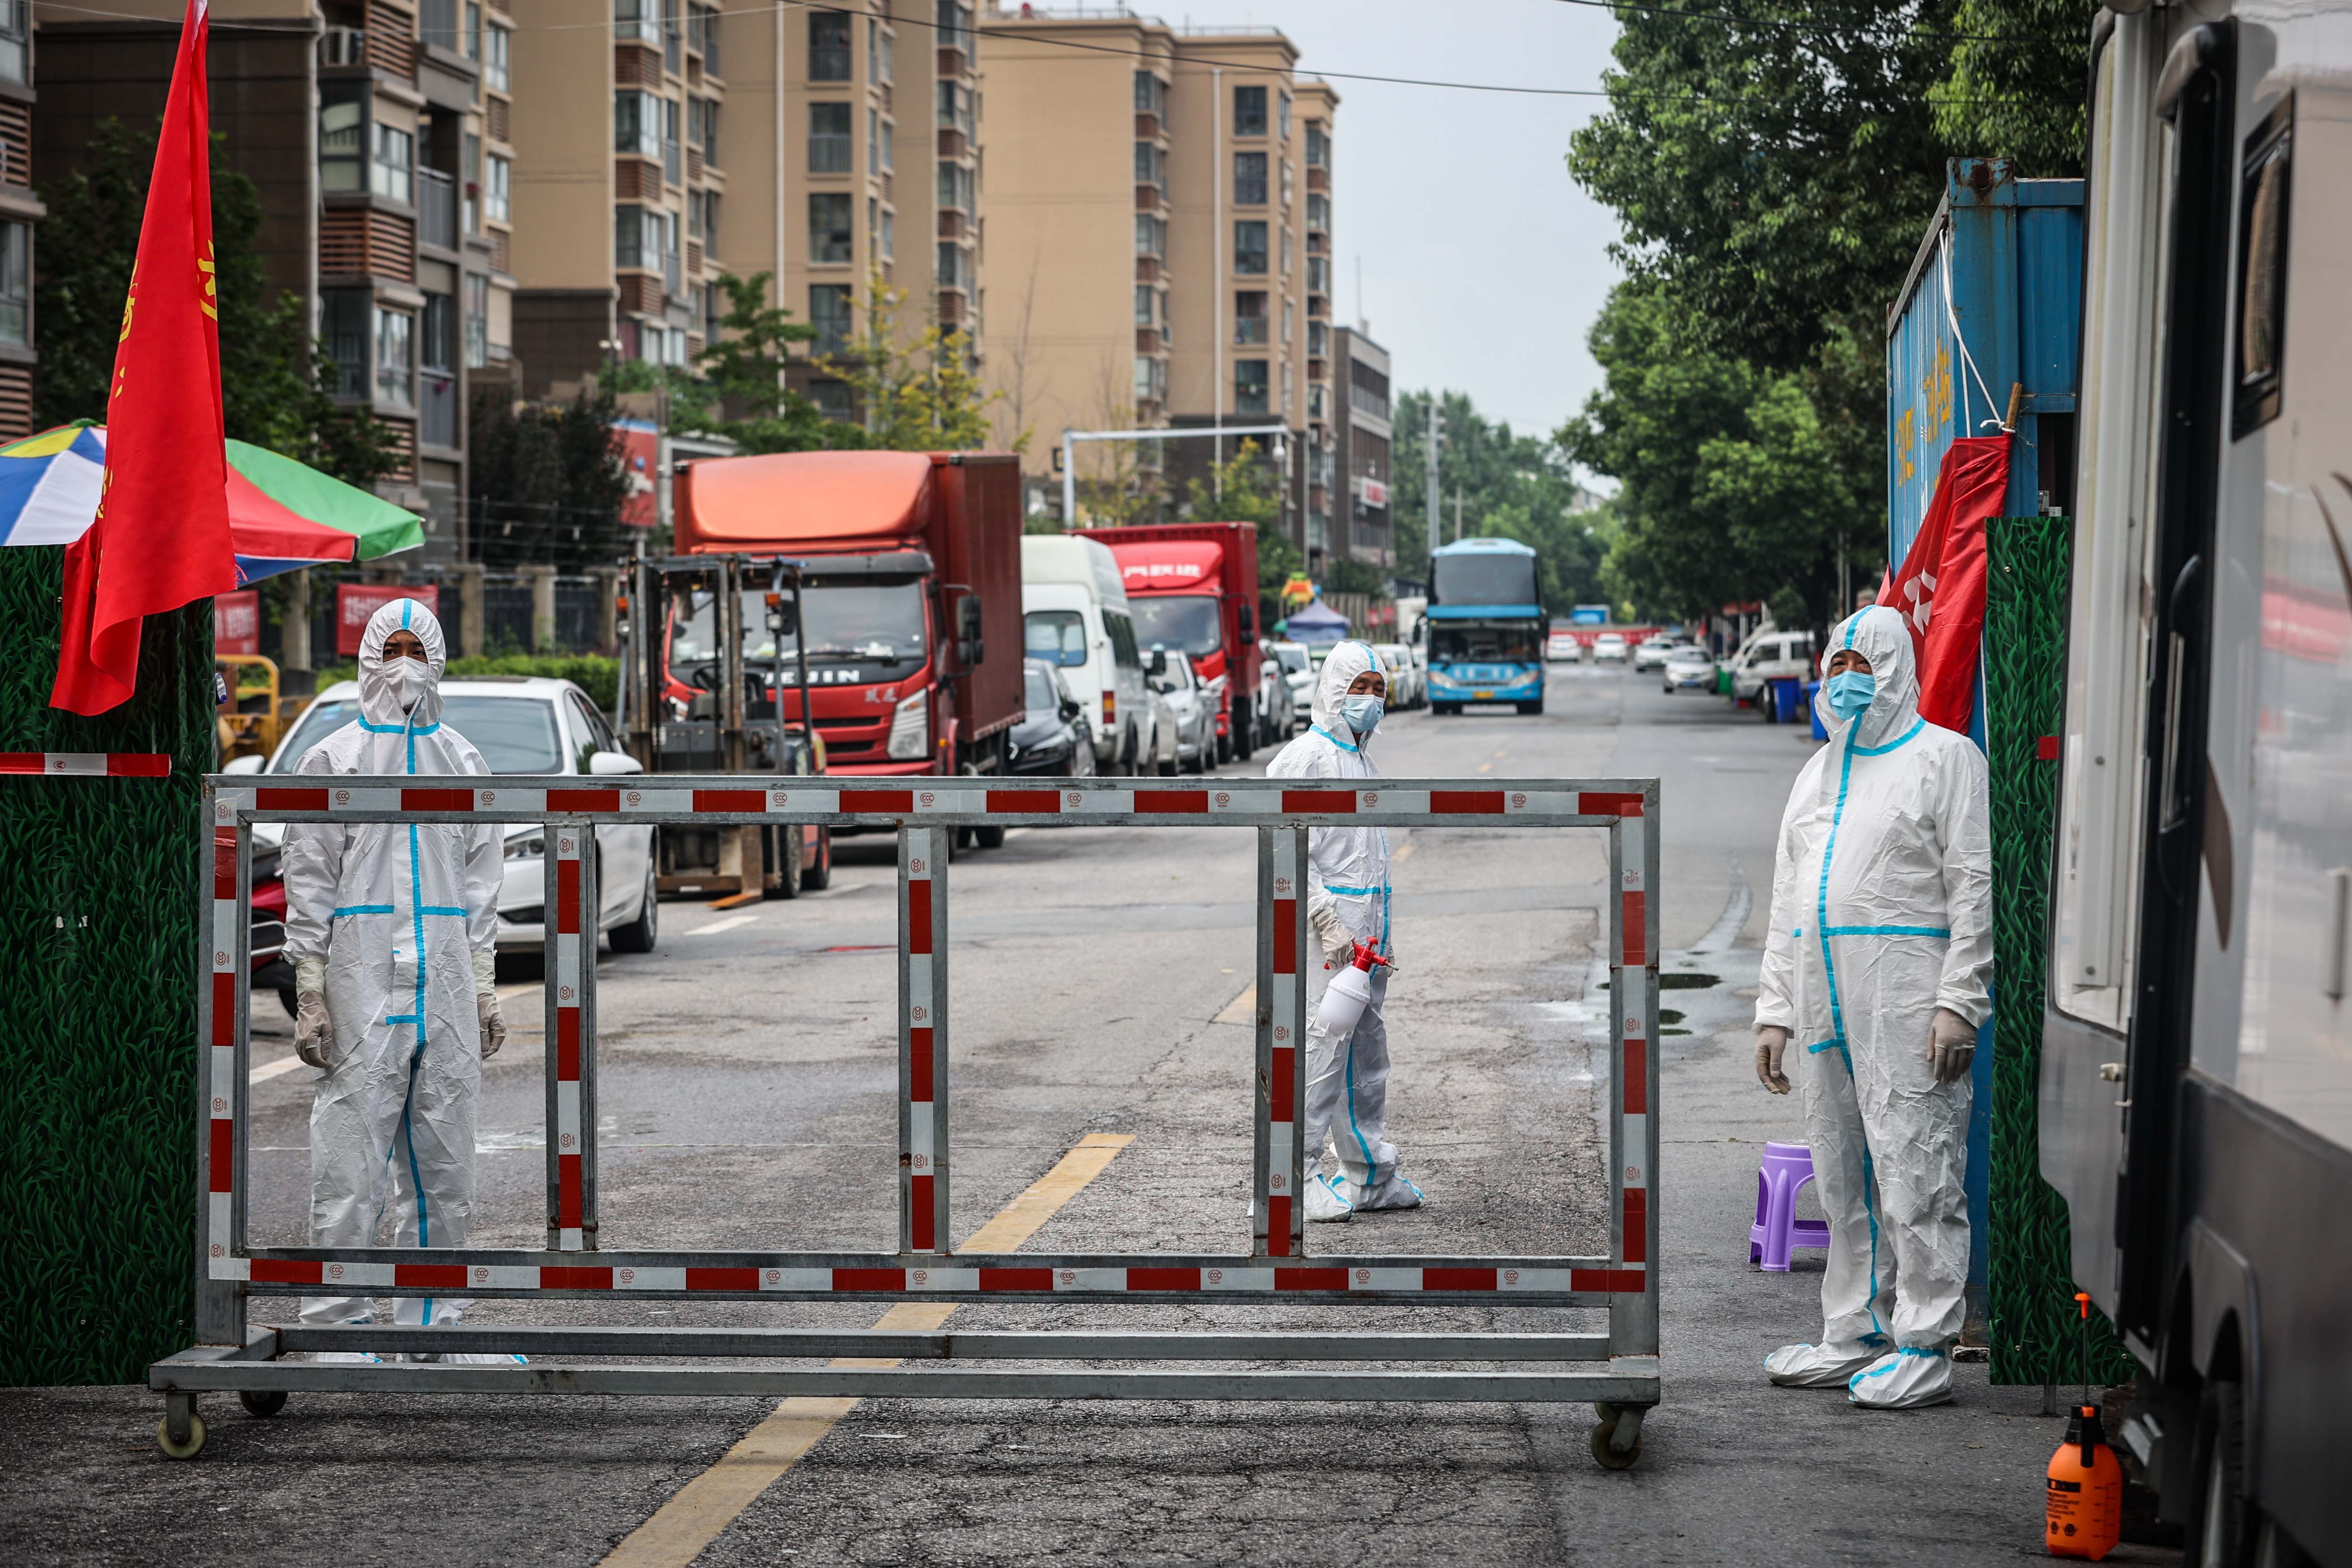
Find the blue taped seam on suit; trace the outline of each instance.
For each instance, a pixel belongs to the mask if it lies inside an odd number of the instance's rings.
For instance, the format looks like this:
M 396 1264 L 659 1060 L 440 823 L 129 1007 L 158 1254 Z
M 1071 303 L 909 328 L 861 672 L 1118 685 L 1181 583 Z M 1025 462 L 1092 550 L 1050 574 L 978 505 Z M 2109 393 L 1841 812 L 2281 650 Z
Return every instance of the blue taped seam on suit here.
M 1874 747 L 1853 747 L 1853 754 L 1866 756 L 1878 756 L 1886 754 L 1900 748 L 1922 732 L 1926 727 L 1927 721 L 1923 717 L 1915 719 L 1914 725 L 1896 739 Z
M 1851 925 L 1831 927 L 1823 934 L 1833 936 L 1916 936 L 1948 939 L 1951 934 L 1948 928 L 1904 925 Z
M 405 725 L 376 724 L 362 718 L 354 720 L 364 731 L 382 734 L 411 734 L 411 726 Z M 440 721 L 436 720 L 429 724 L 413 728 L 413 733 L 421 736 L 436 734 L 440 727 Z
M 1857 718 L 1848 731 L 1844 756 L 1842 760 L 1839 792 L 1824 849 L 1817 898 L 1819 936 L 1830 1003 L 1834 1042 L 1846 1066 L 1850 1082 L 1853 1082 L 1853 1058 L 1844 1033 L 1830 938 L 1826 893 L 1833 859 L 1835 841 L 1850 788 L 1852 758 L 1856 752 L 1861 720 Z M 1863 1130 L 1863 1191 L 1870 1239 L 1870 1295 L 1866 1305 L 1875 1331 L 1885 1332 L 1885 1326 L 1875 1312 L 1880 1291 L 1877 1260 L 1879 1228 L 1875 1212 L 1874 1167 L 1866 1126 Z M 1854 628 L 1848 626 L 1847 645 L 1851 646 Z M 1856 1111 L 1860 1116 L 1858 1083 Z
M 1360 749 L 1359 746 L 1340 739 L 1318 725 L 1310 727 L 1316 734 L 1320 735 L 1331 743 L 1350 753 L 1358 753 Z
M 375 905 L 356 905 L 338 907 L 332 911 L 331 918 L 341 918 L 362 915 L 391 915 L 396 912 L 394 906 L 390 904 Z

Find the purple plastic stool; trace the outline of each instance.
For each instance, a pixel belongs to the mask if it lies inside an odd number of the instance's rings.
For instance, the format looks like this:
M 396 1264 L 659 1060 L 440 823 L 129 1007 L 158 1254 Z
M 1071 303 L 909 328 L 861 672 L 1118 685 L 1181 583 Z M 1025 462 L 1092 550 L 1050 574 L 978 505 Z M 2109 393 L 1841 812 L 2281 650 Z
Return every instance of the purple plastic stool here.
M 1759 1171 L 1756 1218 L 1750 1233 L 1750 1261 L 1767 1271 L 1790 1271 L 1791 1251 L 1798 1247 L 1826 1249 L 1829 1244 L 1829 1227 L 1825 1221 L 1798 1220 L 1792 1216 L 1799 1189 L 1815 1178 L 1809 1145 L 1768 1142 Z

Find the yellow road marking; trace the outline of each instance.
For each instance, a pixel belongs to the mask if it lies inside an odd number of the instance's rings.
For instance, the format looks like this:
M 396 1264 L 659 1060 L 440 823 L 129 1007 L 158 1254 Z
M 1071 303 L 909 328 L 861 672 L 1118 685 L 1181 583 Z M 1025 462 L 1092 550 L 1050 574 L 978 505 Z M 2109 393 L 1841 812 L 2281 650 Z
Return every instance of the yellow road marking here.
M 1491 772 L 1494 765 L 1492 762 L 1486 762 L 1478 765 L 1475 771 L 1481 774 Z
M 1394 852 L 1391 856 L 1391 864 L 1409 857 L 1413 852 L 1413 844 L 1407 843 Z
M 1238 1025 L 1246 1027 L 1255 1024 L 1255 989 L 1254 982 L 1245 988 L 1216 1015 L 1212 1021 L 1222 1024 Z
M 734 1520 L 861 1402 L 855 1397 L 789 1397 L 711 1467 L 692 1480 L 603 1560 L 603 1568 L 685 1568 Z M 1004 1252 L 1014 1250 L 1107 1167 L 1117 1153 L 1134 1140 L 1131 1134 L 1092 1133 L 969 1239 L 960 1251 Z M 932 1333 L 943 1325 L 955 1309 L 951 1301 L 893 1305 L 875 1324 L 877 1330 Z M 836 1368 L 887 1368 L 899 1364 L 896 1358 L 842 1357 L 829 1364 Z

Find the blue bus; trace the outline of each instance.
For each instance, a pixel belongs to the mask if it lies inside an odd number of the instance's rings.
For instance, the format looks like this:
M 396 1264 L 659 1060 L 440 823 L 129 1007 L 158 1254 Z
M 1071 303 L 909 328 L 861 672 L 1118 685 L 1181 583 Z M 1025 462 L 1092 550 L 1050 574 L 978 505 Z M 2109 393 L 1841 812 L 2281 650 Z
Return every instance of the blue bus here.
M 1429 642 L 1429 698 L 1433 715 L 1458 714 L 1466 703 L 1512 703 L 1523 716 L 1543 712 L 1545 674 L 1544 645 L 1549 625 L 1542 601 L 1538 558 L 1531 548 L 1510 539 L 1479 537 L 1442 546 L 1433 551 L 1424 631 Z

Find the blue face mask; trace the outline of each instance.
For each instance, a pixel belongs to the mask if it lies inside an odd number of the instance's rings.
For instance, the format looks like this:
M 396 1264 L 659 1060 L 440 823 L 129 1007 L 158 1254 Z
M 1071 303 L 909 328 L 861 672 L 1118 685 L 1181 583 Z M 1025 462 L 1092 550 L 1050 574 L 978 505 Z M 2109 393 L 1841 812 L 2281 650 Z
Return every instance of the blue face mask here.
M 1823 692 L 1830 711 L 1843 720 L 1851 721 L 1858 717 L 1870 706 L 1875 693 L 1874 674 L 1846 671 L 1830 676 L 1824 685 Z
M 1372 693 L 1346 695 L 1339 705 L 1343 718 L 1352 731 L 1360 736 L 1370 734 L 1377 727 L 1384 711 L 1384 698 Z

